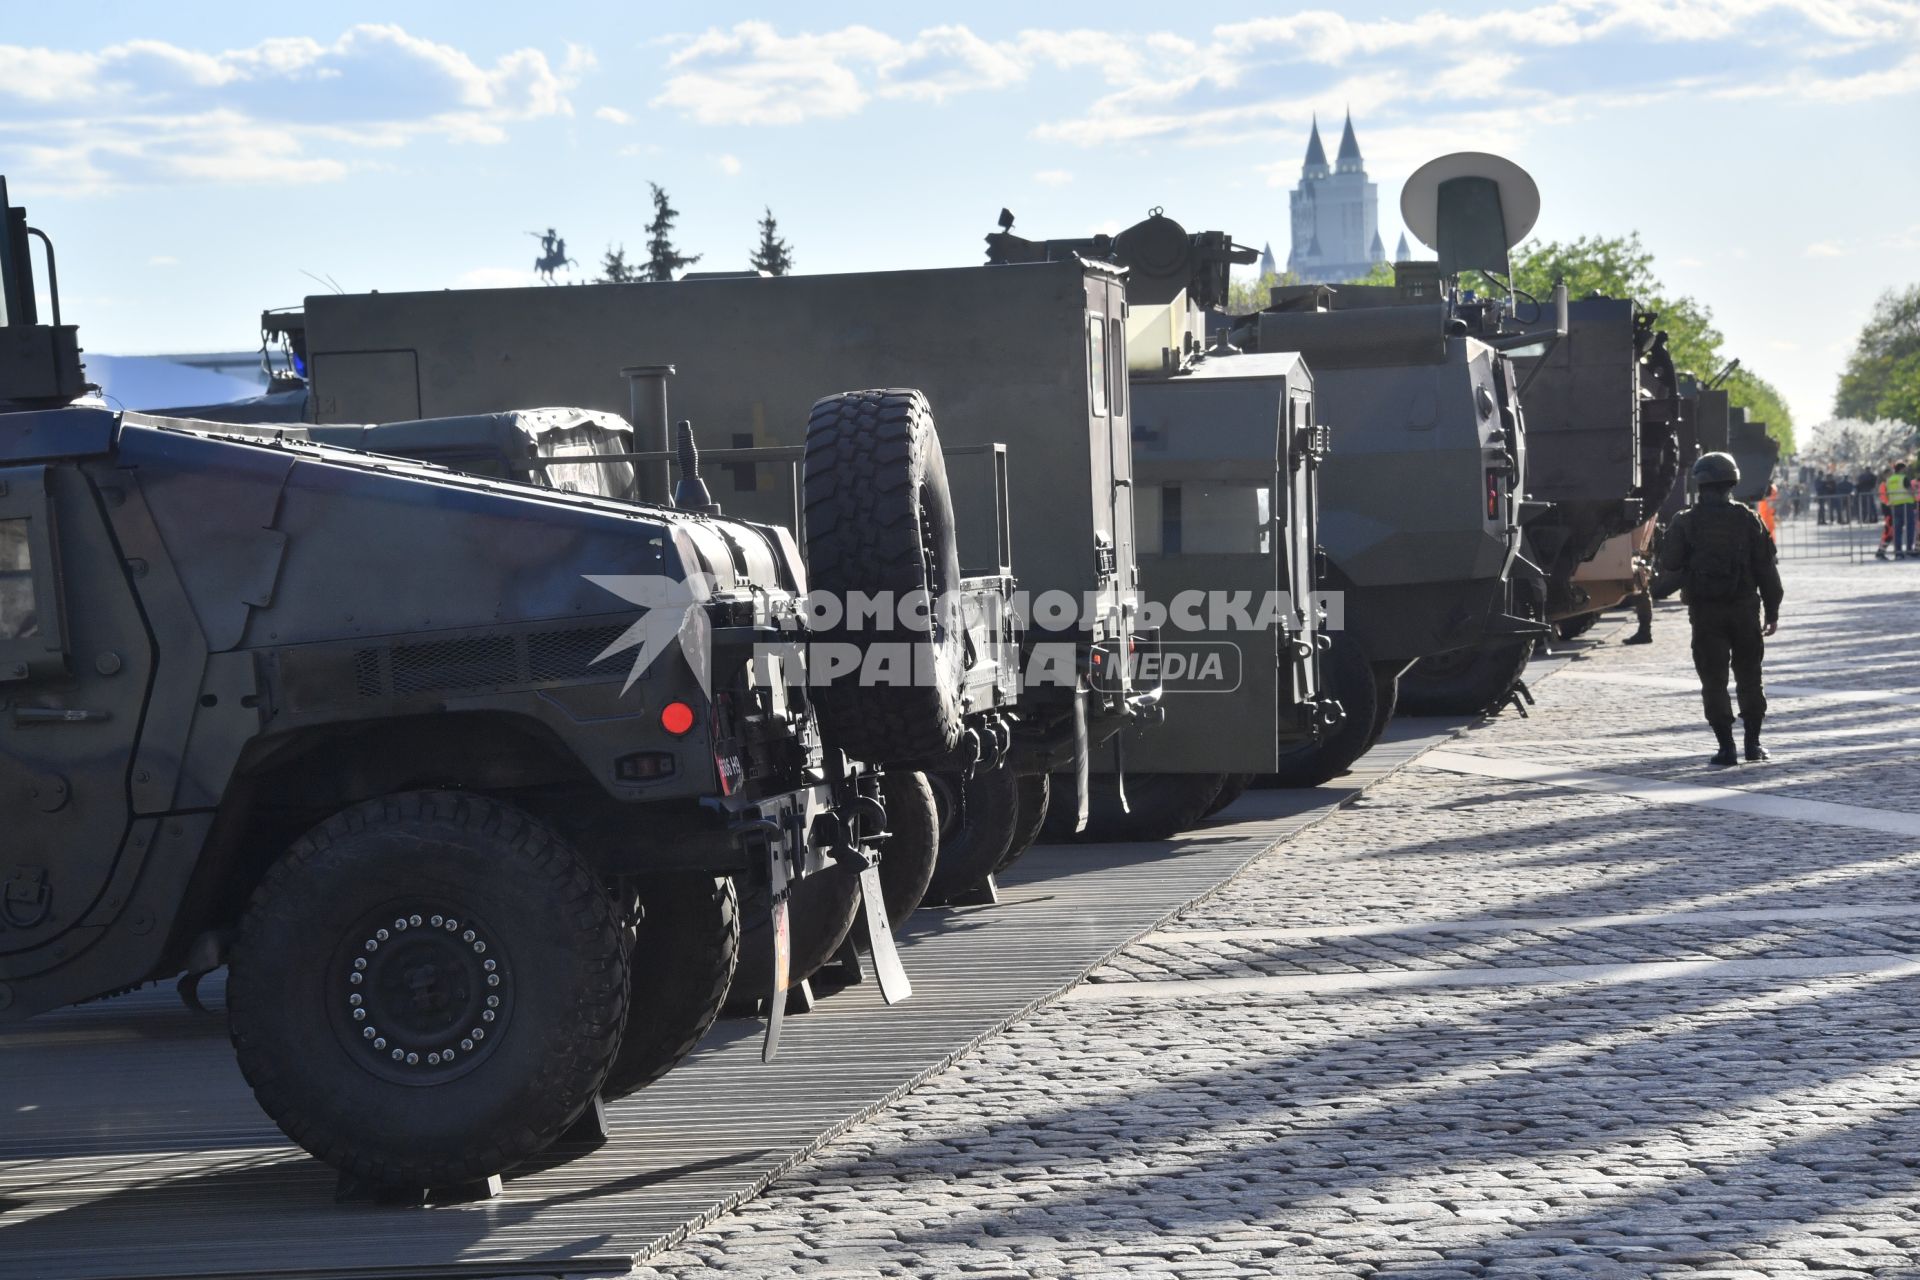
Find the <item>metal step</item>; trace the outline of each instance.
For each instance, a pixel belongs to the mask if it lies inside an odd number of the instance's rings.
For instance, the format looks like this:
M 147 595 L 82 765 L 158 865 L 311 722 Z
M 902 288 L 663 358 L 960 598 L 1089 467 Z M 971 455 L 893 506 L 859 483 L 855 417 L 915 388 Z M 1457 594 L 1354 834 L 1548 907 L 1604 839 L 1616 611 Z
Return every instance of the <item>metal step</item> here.
M 483 1202 L 422 1208 L 334 1202 L 335 1172 L 289 1145 L 259 1110 L 234 1065 L 222 1017 L 189 1014 L 167 987 L 51 1014 L 0 1032 L 0 1275 L 50 1280 L 192 1276 L 495 1276 L 624 1274 L 638 1257 L 668 1245 L 758 1192 L 772 1179 L 1019 1017 L 1056 997 L 1120 948 L 1209 894 L 1255 857 L 1325 814 L 1414 753 L 1413 743 L 1394 743 L 1338 788 L 1250 793 L 1207 827 L 1171 844 L 1037 847 L 1002 880 L 998 905 L 918 912 L 900 937 L 914 997 L 888 1009 L 871 982 L 830 994 L 812 1012 L 788 1019 L 777 1063 L 759 1062 L 760 1022 L 721 1022 L 688 1062 L 642 1093 L 607 1107 L 611 1141 L 600 1149 L 508 1173 L 502 1195 Z M 224 987 L 210 978 L 202 994 L 217 1007 Z

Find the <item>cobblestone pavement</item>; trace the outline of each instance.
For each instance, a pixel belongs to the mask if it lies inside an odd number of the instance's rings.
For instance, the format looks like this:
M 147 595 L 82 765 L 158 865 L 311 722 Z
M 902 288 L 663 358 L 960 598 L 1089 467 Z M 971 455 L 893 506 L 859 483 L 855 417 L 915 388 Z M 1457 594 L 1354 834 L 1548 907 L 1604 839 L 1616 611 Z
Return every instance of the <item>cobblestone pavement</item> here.
M 738 1210 L 641 1267 L 640 1276 L 1411 1276 L 1920 1276 L 1920 839 L 1821 820 L 1784 819 L 1414 764 L 1337 815 L 1267 855 L 1203 906 L 1119 956 L 1070 998 L 1017 1025 Z M 1789 564 L 1785 627 L 1772 648 L 1774 764 L 1712 772 L 1696 693 L 1657 683 L 1690 677 L 1683 612 L 1661 611 L 1653 647 L 1620 648 L 1615 624 L 1538 684 L 1535 714 L 1474 729 L 1444 749 L 1456 764 L 1515 759 L 1910 813 L 1920 804 L 1913 698 L 1847 700 L 1848 693 L 1908 693 L 1920 566 Z

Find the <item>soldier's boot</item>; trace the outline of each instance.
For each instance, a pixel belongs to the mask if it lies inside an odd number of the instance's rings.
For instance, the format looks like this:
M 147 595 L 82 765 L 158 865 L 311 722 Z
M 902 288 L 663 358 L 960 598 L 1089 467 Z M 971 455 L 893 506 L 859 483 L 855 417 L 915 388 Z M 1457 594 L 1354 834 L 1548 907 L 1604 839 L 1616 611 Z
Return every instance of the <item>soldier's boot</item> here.
M 1712 767 L 1727 767 L 1739 764 L 1739 758 L 1730 723 L 1714 723 L 1712 727 L 1718 740 L 1720 749 L 1716 755 L 1709 762 Z
M 1622 644 L 1636 645 L 1652 643 L 1653 639 L 1649 625 L 1643 621 L 1638 630 L 1632 635 L 1623 640 Z
M 1760 744 L 1761 721 L 1757 718 L 1745 722 L 1744 728 L 1745 748 L 1744 757 L 1747 762 L 1763 762 L 1770 759 L 1770 753 Z

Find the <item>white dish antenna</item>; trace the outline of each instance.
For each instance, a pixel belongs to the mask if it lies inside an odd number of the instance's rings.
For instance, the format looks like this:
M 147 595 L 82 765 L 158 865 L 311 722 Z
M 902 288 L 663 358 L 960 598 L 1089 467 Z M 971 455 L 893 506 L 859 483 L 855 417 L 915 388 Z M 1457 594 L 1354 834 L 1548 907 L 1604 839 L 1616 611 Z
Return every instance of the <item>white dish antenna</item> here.
M 1479 152 L 1458 152 L 1436 158 L 1417 169 L 1404 184 L 1400 204 L 1403 222 L 1416 239 L 1439 254 L 1442 276 L 1471 268 L 1507 272 L 1506 251 L 1525 239 L 1537 221 L 1542 203 L 1537 185 L 1524 168 L 1501 156 Z

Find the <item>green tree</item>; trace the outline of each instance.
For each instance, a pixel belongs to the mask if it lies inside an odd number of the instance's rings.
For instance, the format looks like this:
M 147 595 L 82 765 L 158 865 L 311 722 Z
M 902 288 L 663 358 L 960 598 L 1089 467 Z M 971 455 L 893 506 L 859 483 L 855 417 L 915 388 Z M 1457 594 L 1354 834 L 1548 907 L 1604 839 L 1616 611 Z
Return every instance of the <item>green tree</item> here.
M 1384 261 L 1373 265 L 1372 269 L 1364 276 L 1344 281 L 1343 284 L 1363 286 L 1394 286 L 1396 279 L 1393 265 Z
M 1838 417 L 1869 419 L 1895 419 L 1911 424 L 1920 424 L 1920 283 L 1901 291 L 1889 291 L 1880 298 L 1859 336 L 1840 379 L 1834 411 Z
M 1282 274 L 1266 273 L 1252 281 L 1229 281 L 1227 309 L 1231 314 L 1240 315 L 1261 311 L 1270 304 L 1270 293 L 1272 288 L 1300 283 L 1291 272 Z
M 769 208 L 763 207 L 764 217 L 759 223 L 760 241 L 750 260 L 751 265 L 757 270 L 776 276 L 783 276 L 791 273 L 793 262 L 790 247 L 787 241 L 779 236 L 776 222 Z
M 1723 335 L 1713 324 L 1711 309 L 1690 296 L 1670 294 L 1655 274 L 1652 255 L 1635 232 L 1622 237 L 1583 236 L 1568 242 L 1529 242 L 1513 251 L 1513 285 L 1536 299 L 1546 299 L 1557 280 L 1566 280 L 1570 298 L 1579 299 L 1593 294 L 1632 299 L 1658 316 L 1657 326 L 1668 333 L 1668 344 L 1678 368 L 1710 379 L 1728 364 Z M 1730 403 L 1748 409 L 1751 418 L 1766 422 L 1770 433 L 1789 454 L 1794 448 L 1793 418 L 1778 390 L 1757 374 L 1742 366 L 1726 382 Z M 1498 286 L 1476 276 L 1472 282 L 1476 288 L 1499 290 Z
M 617 247 L 610 245 L 603 256 L 600 275 L 594 283 L 630 283 L 640 279 L 637 269 L 627 262 L 624 251 L 624 245 Z
M 672 242 L 671 233 L 679 212 L 671 206 L 667 193 L 658 184 L 649 183 L 655 215 L 647 227 L 649 255 L 645 270 L 645 279 L 657 282 L 673 281 L 676 272 L 699 261 L 702 255 L 685 256 L 679 253 Z

